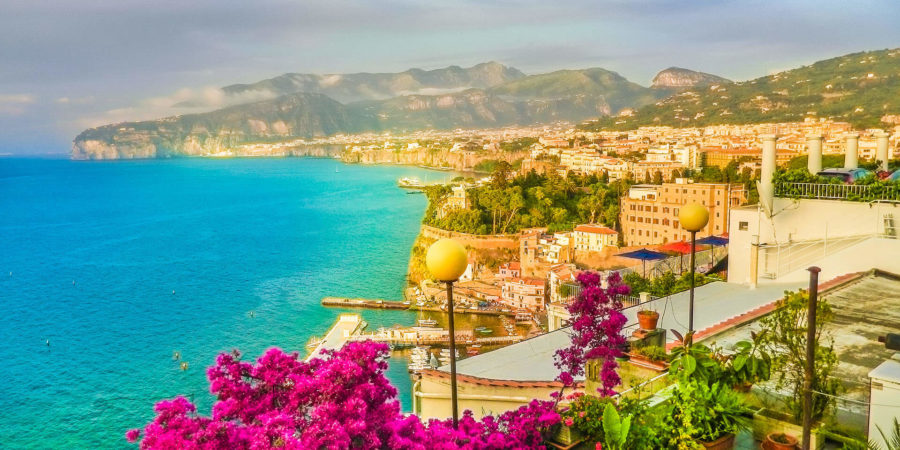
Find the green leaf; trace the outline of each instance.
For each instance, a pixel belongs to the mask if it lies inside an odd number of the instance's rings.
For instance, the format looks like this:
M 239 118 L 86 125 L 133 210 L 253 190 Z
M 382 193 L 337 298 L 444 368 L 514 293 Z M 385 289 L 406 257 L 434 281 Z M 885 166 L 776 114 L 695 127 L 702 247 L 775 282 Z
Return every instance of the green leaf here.
M 689 376 L 695 371 L 697 366 L 697 362 L 695 358 L 690 355 L 686 355 L 682 358 L 682 362 L 684 369 L 684 376 Z
M 607 403 L 603 413 L 603 427 L 605 436 L 609 437 L 611 442 L 616 442 L 621 431 L 621 423 L 619 415 L 612 403 Z
M 747 361 L 747 356 L 742 354 L 741 355 L 737 355 L 734 359 L 733 364 L 733 366 L 736 371 L 740 371 L 744 366 Z

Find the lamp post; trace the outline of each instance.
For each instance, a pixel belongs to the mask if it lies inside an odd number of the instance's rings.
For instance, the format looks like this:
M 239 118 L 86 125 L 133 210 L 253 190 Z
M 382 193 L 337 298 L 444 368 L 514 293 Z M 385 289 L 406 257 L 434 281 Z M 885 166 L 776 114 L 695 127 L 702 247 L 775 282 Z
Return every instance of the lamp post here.
M 449 318 L 450 373 L 451 393 L 451 404 L 454 429 L 458 427 L 458 412 L 456 370 L 456 355 L 453 296 L 453 284 L 465 271 L 468 264 L 468 258 L 465 248 L 459 243 L 451 239 L 440 239 L 430 246 L 426 255 L 426 265 L 430 273 L 436 280 L 445 282 L 447 289 L 447 299 Z
M 707 208 L 699 204 L 692 203 L 683 206 L 679 212 L 679 220 L 682 227 L 691 233 L 690 283 L 689 318 L 689 326 L 688 332 L 694 331 L 693 321 L 694 317 L 694 299 L 695 275 L 696 233 L 701 230 L 707 225 L 709 218 L 709 212 Z

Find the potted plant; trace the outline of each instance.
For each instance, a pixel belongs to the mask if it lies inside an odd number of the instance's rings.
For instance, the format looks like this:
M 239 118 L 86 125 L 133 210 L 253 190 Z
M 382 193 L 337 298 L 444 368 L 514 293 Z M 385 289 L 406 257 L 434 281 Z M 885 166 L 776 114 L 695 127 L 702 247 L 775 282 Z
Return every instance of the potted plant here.
M 680 448 L 693 448 L 698 444 L 707 449 L 721 450 L 734 448 L 735 434 L 741 430 L 748 429 L 750 424 L 749 415 L 751 411 L 743 402 L 742 397 L 727 385 L 716 382 L 710 385 L 698 380 L 687 382 L 680 382 L 672 393 L 672 410 L 667 418 L 667 424 L 670 429 L 669 447 Z
M 659 317 L 659 313 L 655 311 L 647 309 L 640 309 L 637 314 L 639 325 L 641 329 L 649 331 L 656 330 Z
M 751 341 L 738 341 L 734 346 L 734 353 L 728 356 L 725 371 L 735 390 L 742 392 L 747 392 L 753 384 L 769 380 L 771 376 L 772 360 L 771 355 L 763 349 L 762 342 L 768 330 L 764 330 L 759 333 L 751 332 Z
M 798 441 L 796 437 L 783 433 L 777 432 L 768 434 L 763 444 L 764 448 L 768 450 L 789 450 L 796 449 Z
M 693 340 L 694 332 L 690 332 L 683 336 L 675 330 L 670 330 L 679 340 L 681 345 L 674 347 L 671 352 L 670 359 L 669 374 L 678 380 L 685 382 L 697 379 L 709 383 L 719 380 L 723 377 L 723 358 L 711 348 L 703 344 L 695 344 Z
M 629 353 L 630 358 L 635 362 L 642 362 L 661 370 L 668 368 L 668 361 L 669 357 L 664 347 L 653 345 L 647 345 L 642 347 L 633 348 Z

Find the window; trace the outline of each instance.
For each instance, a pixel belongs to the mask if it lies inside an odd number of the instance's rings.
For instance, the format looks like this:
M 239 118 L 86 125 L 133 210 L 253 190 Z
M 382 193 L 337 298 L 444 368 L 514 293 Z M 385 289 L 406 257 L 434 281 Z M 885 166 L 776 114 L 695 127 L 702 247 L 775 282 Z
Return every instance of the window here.
M 738 227 L 740 231 L 747 231 L 748 229 L 748 222 L 744 221 L 740 221 L 739 223 L 739 227 Z

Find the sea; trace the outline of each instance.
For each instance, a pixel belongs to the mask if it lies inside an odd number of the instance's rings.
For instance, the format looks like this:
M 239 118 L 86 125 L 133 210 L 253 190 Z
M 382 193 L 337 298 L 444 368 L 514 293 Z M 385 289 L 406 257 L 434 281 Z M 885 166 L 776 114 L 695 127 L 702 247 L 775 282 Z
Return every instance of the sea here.
M 274 347 L 303 354 L 309 337 L 324 334 L 343 310 L 320 307 L 322 297 L 336 296 L 401 299 L 409 256 L 427 201 L 396 186 L 398 177 L 416 177 L 429 182 L 446 180 L 456 174 L 412 167 L 345 165 L 336 160 L 307 158 L 199 159 L 87 162 L 52 159 L 0 158 L 0 375 L 0 448 L 135 448 L 124 440 L 126 430 L 141 427 L 153 418 L 153 403 L 181 394 L 195 401 L 201 414 L 208 415 L 213 401 L 205 374 L 218 353 L 239 349 L 247 361 Z M 391 357 L 389 374 L 405 410 L 410 410 L 411 384 L 402 354 Z M 360 311 L 371 329 L 397 324 L 411 325 L 417 317 L 408 311 Z

